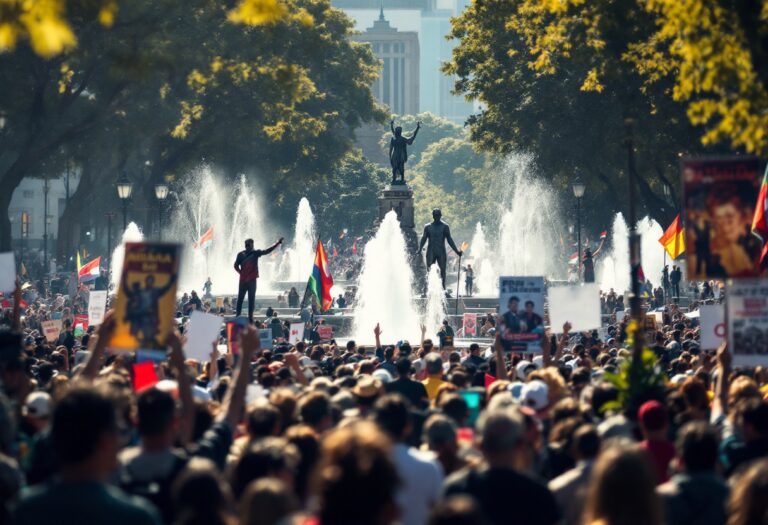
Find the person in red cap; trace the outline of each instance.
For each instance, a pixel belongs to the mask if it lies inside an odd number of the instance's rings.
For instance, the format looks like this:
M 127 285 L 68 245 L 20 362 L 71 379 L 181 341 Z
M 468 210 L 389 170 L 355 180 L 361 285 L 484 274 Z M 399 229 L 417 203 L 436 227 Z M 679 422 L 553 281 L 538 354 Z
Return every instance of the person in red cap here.
M 643 403 L 638 412 L 638 420 L 644 439 L 640 444 L 641 448 L 647 451 L 656 471 L 659 485 L 669 480 L 668 466 L 676 453 L 674 445 L 668 438 L 669 421 L 666 408 L 658 401 L 653 400 Z

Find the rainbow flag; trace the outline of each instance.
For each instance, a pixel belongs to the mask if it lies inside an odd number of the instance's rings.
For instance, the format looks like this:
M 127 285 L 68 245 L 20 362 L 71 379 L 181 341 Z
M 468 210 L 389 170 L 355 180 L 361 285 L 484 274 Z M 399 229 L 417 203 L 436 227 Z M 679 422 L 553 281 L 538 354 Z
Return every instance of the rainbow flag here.
M 307 287 L 317 302 L 323 312 L 330 310 L 333 300 L 331 293 L 331 288 L 333 285 L 333 280 L 331 275 L 327 257 L 322 242 L 318 239 L 314 266 Z
M 659 241 L 673 260 L 675 259 L 685 252 L 685 244 L 684 229 L 681 223 L 680 215 L 679 213 L 659 240 Z
M 204 249 L 209 247 L 213 240 L 213 227 L 211 227 L 204 233 L 203 233 L 201 237 L 192 245 L 193 249 L 203 248 Z
M 768 166 L 767 166 L 759 192 L 751 229 L 752 234 L 760 238 L 763 243 L 763 247 L 760 258 L 760 265 L 763 266 L 768 256 Z

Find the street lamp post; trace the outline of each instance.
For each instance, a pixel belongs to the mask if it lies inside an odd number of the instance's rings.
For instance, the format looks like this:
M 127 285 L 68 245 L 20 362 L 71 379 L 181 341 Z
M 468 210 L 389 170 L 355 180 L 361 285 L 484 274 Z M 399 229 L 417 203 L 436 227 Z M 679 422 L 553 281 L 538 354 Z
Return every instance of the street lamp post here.
M 577 239 L 578 251 L 577 272 L 579 280 L 581 280 L 581 269 L 582 261 L 581 252 L 582 248 L 581 241 L 581 219 L 580 204 L 586 188 L 578 177 L 573 183 L 572 188 L 577 204 Z
M 112 245 L 112 221 L 115 215 L 113 212 L 106 213 L 107 223 L 107 276 L 109 277 L 111 269 Z
M 640 299 L 640 290 L 639 273 L 641 262 L 641 249 L 640 236 L 637 231 L 636 206 L 636 176 L 634 166 L 634 154 L 633 133 L 634 119 L 626 118 L 624 122 L 626 133 L 625 145 L 627 149 L 627 168 L 629 187 L 629 207 L 628 211 L 631 290 L 629 302 L 631 315 L 637 326 L 634 336 L 633 357 L 634 364 L 639 367 L 641 359 L 643 346 L 643 336 L 642 315 Z
M 163 218 L 163 206 L 164 202 L 167 197 L 169 192 L 169 188 L 167 184 L 163 183 L 159 183 L 155 185 L 155 194 L 159 204 L 158 224 L 159 224 L 158 231 L 159 229 L 159 239 L 162 240 Z
M 123 213 L 123 231 L 127 230 L 127 204 L 132 194 L 133 184 L 124 172 L 122 176 L 117 183 L 117 189 L 118 195 L 122 203 Z
M 48 234 L 48 200 L 49 186 L 47 174 L 44 178 L 44 203 L 43 226 L 44 231 L 43 234 L 43 249 L 44 253 L 43 270 L 44 281 L 47 274 L 49 270 L 48 255 L 48 244 L 47 240 Z

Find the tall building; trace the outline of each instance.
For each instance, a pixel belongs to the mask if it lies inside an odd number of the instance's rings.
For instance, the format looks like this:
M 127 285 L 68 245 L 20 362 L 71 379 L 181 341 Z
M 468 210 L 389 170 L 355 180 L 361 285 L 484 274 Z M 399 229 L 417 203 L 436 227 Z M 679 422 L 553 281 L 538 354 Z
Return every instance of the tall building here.
M 419 67 L 420 55 L 418 34 L 414 31 L 400 31 L 396 28 L 391 26 L 384 16 L 383 7 L 380 7 L 378 19 L 374 21 L 372 26 L 366 29 L 362 34 L 353 36 L 354 40 L 370 43 L 374 54 L 382 63 L 382 68 L 379 76 L 372 86 L 372 92 L 378 100 L 389 107 L 391 112 L 397 114 L 415 114 L 419 112 Z

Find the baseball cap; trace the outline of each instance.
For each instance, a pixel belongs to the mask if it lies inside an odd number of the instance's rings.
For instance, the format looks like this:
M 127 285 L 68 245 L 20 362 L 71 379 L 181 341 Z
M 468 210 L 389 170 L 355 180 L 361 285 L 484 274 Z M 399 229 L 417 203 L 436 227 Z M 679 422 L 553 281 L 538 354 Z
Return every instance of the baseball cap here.
M 520 395 L 520 401 L 521 405 L 532 408 L 537 411 L 541 410 L 547 407 L 549 403 L 548 398 L 548 388 L 547 384 L 540 380 L 534 380 L 523 385 Z
M 644 403 L 638 411 L 638 419 L 644 428 L 651 431 L 658 430 L 664 427 L 667 423 L 667 413 L 666 408 L 658 401 L 652 400 Z
M 45 392 L 33 392 L 27 396 L 24 406 L 22 408 L 22 414 L 25 416 L 29 416 L 41 418 L 47 418 L 51 416 L 51 396 Z

